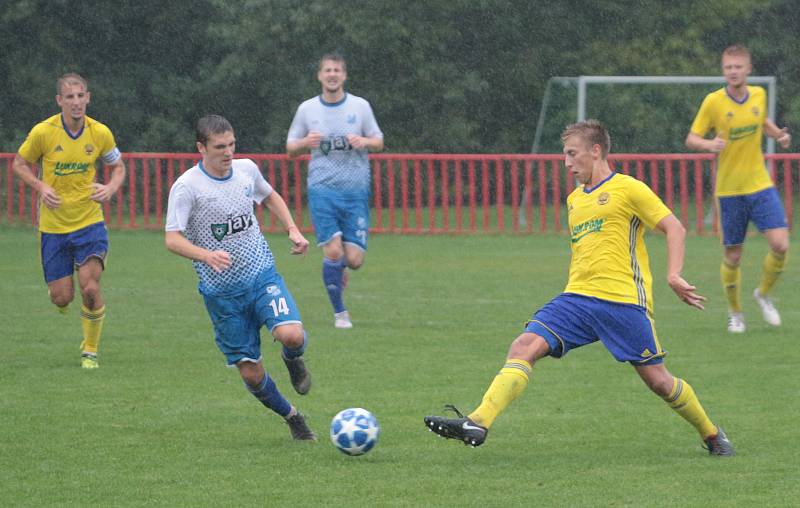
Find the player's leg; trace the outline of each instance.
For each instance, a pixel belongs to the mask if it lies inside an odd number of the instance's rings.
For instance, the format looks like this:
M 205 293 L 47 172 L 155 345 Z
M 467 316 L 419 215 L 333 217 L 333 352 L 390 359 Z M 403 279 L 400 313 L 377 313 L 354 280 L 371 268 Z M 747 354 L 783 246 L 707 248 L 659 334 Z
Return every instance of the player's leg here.
M 586 316 L 584 310 L 578 306 L 580 298 L 561 294 L 535 313 L 526 326 L 525 331 L 512 342 L 505 363 L 486 391 L 479 406 L 467 416 L 461 415 L 454 407 L 449 406 L 458 413 L 459 418 L 446 418 L 438 416 L 427 416 L 424 420 L 429 429 L 446 438 L 458 439 L 471 446 L 477 446 L 483 443 L 490 428 L 499 414 L 507 408 L 527 387 L 532 369 L 536 361 L 545 356 L 562 357 L 567 351 L 598 340 L 583 325 Z M 563 337 L 571 337 L 567 341 Z
M 309 190 L 309 207 L 317 241 L 323 252 L 322 277 L 324 285 L 334 312 L 335 324 L 338 328 L 352 328 L 343 300 L 343 281 L 346 262 L 341 238 L 342 232 L 338 223 L 335 200 L 333 196 L 327 193 Z M 347 316 L 346 320 L 339 318 Z
M 733 448 L 722 430 L 711 422 L 690 384 L 684 380 L 671 375 L 662 362 L 645 365 L 634 365 L 635 369 L 647 386 L 655 393 L 664 399 L 674 411 L 691 424 L 698 432 L 708 448 L 712 455 L 729 456 L 734 454 Z
M 276 272 L 272 271 L 264 281 L 262 288 L 258 290 L 255 303 L 255 312 L 259 323 L 263 323 L 270 331 L 274 339 L 282 344 L 282 350 L 281 355 L 289 373 L 292 384 L 296 392 L 302 395 L 308 394 L 311 387 L 311 377 L 303 359 L 307 344 L 307 334 L 302 324 L 299 310 L 282 277 Z
M 766 238 L 769 245 L 769 251 L 764 258 L 759 286 L 754 290 L 754 296 L 761 308 L 763 316 L 766 322 L 774 326 L 781 325 L 780 315 L 775 307 L 770 295 L 783 270 L 788 258 L 789 242 L 788 226 L 786 221 L 785 214 L 776 189 L 771 188 L 751 196 L 753 212 L 753 221 Z
M 724 294 L 728 303 L 728 331 L 732 333 L 743 333 L 746 328 L 741 305 L 741 271 L 740 264 L 744 242 L 750 217 L 745 196 L 732 196 L 730 197 L 720 197 L 718 201 L 721 227 L 722 241 L 724 248 L 723 258 L 720 268 L 720 275 Z
M 94 368 L 98 367 L 97 354 L 106 311 L 105 305 L 101 290 L 100 282 L 104 267 L 104 260 L 108 250 L 108 238 L 104 224 L 98 223 L 70 234 L 75 251 L 75 258 L 78 269 L 78 281 L 82 299 L 81 318 L 83 332 L 82 353 L 82 365 L 86 368 Z
M 73 278 L 74 270 L 74 256 L 67 234 L 60 234 L 40 233 L 40 255 L 45 281 L 48 287 L 48 294 L 51 301 L 57 308 L 60 313 L 65 314 L 75 295 Z

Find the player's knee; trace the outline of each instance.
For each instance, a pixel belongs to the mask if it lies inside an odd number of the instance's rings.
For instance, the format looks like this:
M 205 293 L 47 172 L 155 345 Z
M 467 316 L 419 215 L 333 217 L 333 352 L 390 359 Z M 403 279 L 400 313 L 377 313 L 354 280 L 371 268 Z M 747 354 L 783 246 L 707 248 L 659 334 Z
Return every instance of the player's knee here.
M 730 266 L 734 267 L 739 266 L 741 259 L 742 253 L 740 249 L 736 251 L 727 251 L 724 256 L 725 263 Z
M 362 266 L 364 262 L 364 257 L 359 257 L 361 258 L 349 259 L 347 261 L 347 267 L 353 270 L 357 270 Z
M 95 307 L 95 303 L 99 300 L 100 296 L 100 286 L 98 281 L 89 281 L 81 285 L 81 294 L 84 302 L 89 308 L 94 309 Z
M 304 339 L 304 331 L 301 325 L 294 324 L 290 325 L 277 326 L 273 331 L 273 337 L 287 347 L 291 349 L 295 349 L 302 346 Z
M 545 340 L 540 336 L 536 334 L 527 332 L 518 336 L 511 344 L 509 349 L 508 358 L 513 358 L 525 360 L 532 364 L 540 358 L 546 355 L 549 351 L 549 346 Z
M 55 292 L 51 291 L 49 295 L 51 302 L 55 305 L 59 307 L 63 307 L 71 303 L 74 298 L 74 291 L 57 291 Z
M 772 242 L 771 241 L 770 246 L 771 251 L 779 255 L 783 256 L 788 252 L 789 248 L 789 242 L 787 238 Z
M 667 375 L 651 376 L 646 376 L 642 378 L 650 390 L 661 397 L 666 397 L 670 395 L 672 391 L 674 383 L 674 379 L 672 375 L 666 374 Z

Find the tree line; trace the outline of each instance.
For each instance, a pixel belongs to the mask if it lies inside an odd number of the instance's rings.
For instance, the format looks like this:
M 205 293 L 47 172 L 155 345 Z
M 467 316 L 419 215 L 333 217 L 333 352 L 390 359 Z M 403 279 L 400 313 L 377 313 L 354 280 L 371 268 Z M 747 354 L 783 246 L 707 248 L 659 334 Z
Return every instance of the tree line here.
M 227 116 L 237 128 L 238 152 L 283 152 L 288 127 L 299 103 L 319 93 L 316 71 L 319 56 L 337 50 L 348 59 L 348 91 L 368 99 L 385 134 L 388 152 L 529 153 L 548 80 L 552 76 L 603 75 L 720 75 L 719 53 L 733 42 L 746 44 L 753 52 L 754 74 L 778 76 L 778 125 L 800 125 L 800 55 L 794 50 L 800 15 L 791 0 L 706 0 L 662 2 L 658 0 L 533 1 L 521 0 L 440 0 L 395 2 L 386 0 L 246 0 L 74 2 L 67 0 L 5 0 L 0 18 L 3 93 L 0 97 L 0 151 L 15 152 L 33 124 L 59 111 L 54 101 L 56 77 L 72 70 L 88 78 L 92 95 L 89 115 L 111 126 L 122 151 L 194 151 L 193 125 L 197 118 L 212 111 Z M 685 151 L 683 140 L 703 96 L 714 87 L 600 87 L 591 90 L 589 114 L 611 126 L 615 152 Z M 540 152 L 559 151 L 558 132 L 575 117 L 574 94 L 556 87 Z

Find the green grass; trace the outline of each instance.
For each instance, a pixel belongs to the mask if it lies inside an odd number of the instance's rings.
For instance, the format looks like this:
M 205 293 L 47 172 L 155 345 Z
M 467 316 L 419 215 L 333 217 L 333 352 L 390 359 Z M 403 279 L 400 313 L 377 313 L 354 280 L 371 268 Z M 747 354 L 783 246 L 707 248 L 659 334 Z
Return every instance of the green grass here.
M 745 309 L 749 330 L 744 336 L 728 336 L 718 278 L 719 242 L 711 237 L 689 238 L 686 277 L 711 299 L 704 313 L 686 307 L 669 292 L 664 280 L 664 239 L 654 234 L 648 239 L 655 275 L 656 321 L 671 371 L 691 382 L 713 420 L 725 427 L 739 454 L 730 461 L 708 458 L 693 429 L 646 389 L 630 367 L 618 363 L 598 344 L 572 352 L 564 360 L 541 360 L 526 392 L 495 422 L 485 446 L 475 449 L 439 439 L 424 429 L 422 415 L 440 413 L 445 402 L 471 411 L 502 363 L 508 346 L 532 312 L 563 289 L 570 254 L 566 236 L 372 236 L 366 266 L 354 274 L 346 296 L 356 327 L 350 331 L 335 330 L 321 280 L 319 250 L 304 259 L 289 256 L 286 239 L 269 235 L 279 268 L 300 305 L 311 342 L 306 358 L 316 384 L 306 398 L 293 394 L 276 345 L 264 336 L 265 363 L 286 395 L 303 410 L 322 439 L 317 444 L 293 442 L 285 425 L 245 392 L 236 372 L 223 366 L 189 261 L 167 253 L 158 231 L 111 231 L 111 254 L 103 281 L 108 310 L 98 371 L 82 371 L 78 366 L 80 326 L 76 304 L 67 317 L 58 315 L 49 303 L 38 263 L 36 234 L 28 228 L 1 227 L 0 236 L 0 294 L 3 361 L 0 376 L 0 504 L 6 506 L 631 506 L 796 506 L 799 502 L 797 418 L 800 398 L 797 264 L 790 264 L 777 295 L 785 326 L 774 330 L 763 323 L 751 296 L 766 245 L 759 236 L 748 240 L 744 262 Z M 350 405 L 373 410 L 383 427 L 379 445 L 366 456 L 353 458 L 338 453 L 326 437 L 331 416 Z

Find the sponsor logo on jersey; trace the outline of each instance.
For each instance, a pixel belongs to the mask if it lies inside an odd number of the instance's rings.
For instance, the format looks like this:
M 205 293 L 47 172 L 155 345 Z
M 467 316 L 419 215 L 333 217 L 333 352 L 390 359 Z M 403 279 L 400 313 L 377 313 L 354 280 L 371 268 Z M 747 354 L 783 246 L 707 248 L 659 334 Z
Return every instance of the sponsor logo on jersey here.
M 64 176 L 82 173 L 84 173 L 90 168 L 90 163 L 82 162 L 57 162 L 55 166 L 54 171 L 55 175 L 60 176 Z
M 729 132 L 728 139 L 732 141 L 742 139 L 753 135 L 757 132 L 758 126 L 757 124 L 753 124 L 740 127 L 731 128 Z
M 243 215 L 229 217 L 227 222 L 223 223 L 211 224 L 211 231 L 214 238 L 221 242 L 225 237 L 233 235 L 249 229 L 256 222 L 252 214 L 245 214 Z
M 329 152 L 334 151 L 341 151 L 353 149 L 345 136 L 334 136 L 327 139 L 323 139 L 320 144 L 320 149 L 324 155 L 328 155 Z
M 576 243 L 586 236 L 593 233 L 600 232 L 605 219 L 603 217 L 598 219 L 591 219 L 575 226 L 572 228 L 571 237 L 571 242 Z

